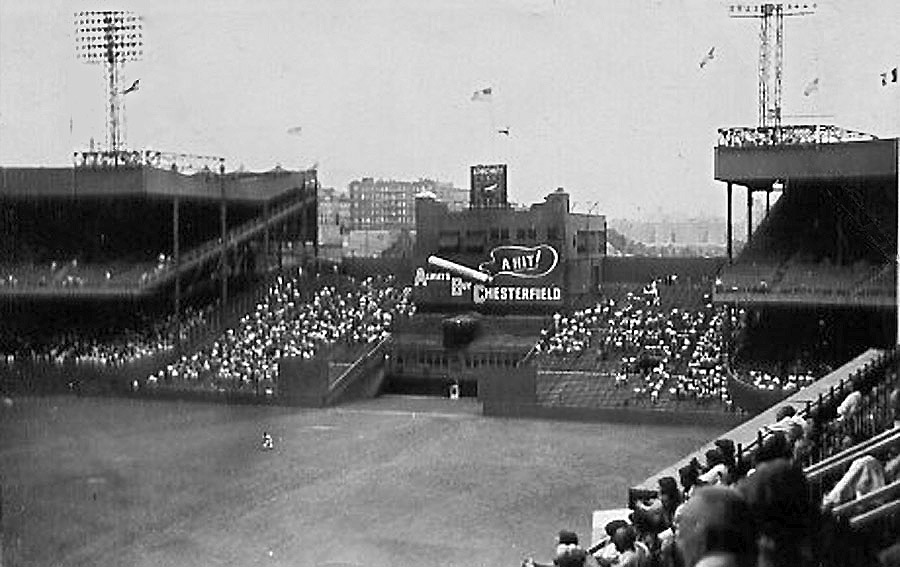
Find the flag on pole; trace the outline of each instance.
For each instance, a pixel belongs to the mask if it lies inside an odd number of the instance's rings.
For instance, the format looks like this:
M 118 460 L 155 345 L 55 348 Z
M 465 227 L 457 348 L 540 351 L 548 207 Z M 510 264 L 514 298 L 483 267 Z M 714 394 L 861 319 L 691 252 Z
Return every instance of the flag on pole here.
M 819 91 L 819 78 L 817 77 L 807 84 L 803 91 L 803 96 L 807 97 Z
M 474 92 L 471 98 L 472 101 L 481 102 L 490 102 L 492 99 L 492 87 L 488 87 Z
M 881 73 L 881 82 L 882 86 L 886 86 L 890 83 L 898 83 L 898 67 L 894 67 L 894 68 L 884 73 Z
M 139 90 L 139 85 L 140 79 L 138 79 L 133 82 L 131 86 L 124 90 L 122 94 L 128 94 L 135 91 Z
M 714 59 L 715 55 L 715 46 L 713 46 L 704 56 L 700 62 L 698 66 L 702 69 Z

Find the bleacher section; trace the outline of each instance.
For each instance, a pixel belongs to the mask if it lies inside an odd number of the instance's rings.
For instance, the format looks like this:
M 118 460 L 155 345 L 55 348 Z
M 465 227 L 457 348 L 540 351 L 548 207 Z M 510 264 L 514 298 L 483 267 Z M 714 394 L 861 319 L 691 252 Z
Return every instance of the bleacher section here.
M 369 349 L 365 347 L 386 338 L 395 318 L 407 316 L 412 308 L 409 302 L 409 288 L 394 288 L 391 278 L 370 278 L 360 282 L 344 277 L 306 279 L 294 277 L 278 277 L 251 312 L 243 316 L 236 326 L 215 339 L 209 346 L 179 359 L 158 372 L 146 377 L 141 385 L 150 390 L 244 391 L 257 395 L 276 396 L 279 385 L 279 360 L 288 356 L 307 360 L 325 357 L 329 364 L 356 360 Z M 336 380 L 347 367 L 329 373 L 332 380 Z
M 615 286 L 607 290 L 608 297 L 597 304 L 566 315 L 557 315 L 527 359 L 538 366 L 538 401 L 549 406 L 643 408 L 662 410 L 709 410 L 721 413 L 732 408 L 725 389 L 726 367 L 722 351 L 725 311 L 714 309 L 704 298 L 704 287 L 657 280 L 644 286 Z

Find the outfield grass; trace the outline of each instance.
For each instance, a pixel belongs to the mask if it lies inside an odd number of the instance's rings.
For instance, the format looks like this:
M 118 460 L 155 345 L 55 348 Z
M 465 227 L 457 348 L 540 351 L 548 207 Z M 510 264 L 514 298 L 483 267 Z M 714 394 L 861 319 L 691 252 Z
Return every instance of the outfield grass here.
M 525 554 L 547 561 L 557 529 L 568 527 L 588 538 L 591 510 L 623 506 L 628 486 L 671 463 L 724 430 L 712 426 L 676 427 L 493 419 L 480 416 L 476 402 L 386 397 L 333 409 L 311 410 L 113 399 L 55 398 L 16 399 L 12 408 L 0 407 L 0 470 L 3 492 L 4 567 L 17 566 L 309 566 L 344 565 L 418 567 L 425 565 L 516 567 Z M 259 439 L 266 429 L 276 438 L 275 451 L 261 451 Z

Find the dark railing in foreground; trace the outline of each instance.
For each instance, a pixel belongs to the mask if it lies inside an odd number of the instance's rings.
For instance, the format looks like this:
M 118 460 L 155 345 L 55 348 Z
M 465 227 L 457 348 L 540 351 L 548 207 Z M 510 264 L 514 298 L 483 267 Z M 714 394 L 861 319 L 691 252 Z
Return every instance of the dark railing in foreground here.
M 816 453 L 807 456 L 801 464 L 805 466 L 810 466 L 833 455 L 845 434 L 872 435 L 877 425 L 887 423 L 890 417 L 888 399 L 891 390 L 898 385 L 897 373 L 883 371 L 897 360 L 897 350 L 879 354 L 876 358 L 830 387 L 827 392 L 820 392 L 815 400 L 806 400 L 804 406 L 796 413 L 805 420 L 820 421 L 836 415 L 836 408 L 850 393 L 856 390 L 868 392 L 877 385 L 875 397 L 864 396 L 861 405 L 848 421 L 845 429 L 821 432 Z M 746 445 L 737 444 L 737 458 L 752 457 L 775 432 L 768 430 L 759 430 L 755 440 Z M 795 395 L 802 396 L 803 390 Z
M 836 416 L 836 408 L 854 389 L 868 392 L 877 384 L 876 397 L 871 399 L 864 397 L 863 402 L 854 416 L 845 423 L 846 430 L 833 430 L 823 429 L 820 434 L 817 451 L 807 456 L 800 465 L 808 466 L 827 458 L 838 451 L 842 439 L 846 434 L 869 435 L 876 433 L 876 424 L 886 424 L 889 418 L 888 398 L 891 390 L 900 385 L 896 372 L 884 372 L 887 368 L 897 363 L 899 351 L 869 351 L 856 358 L 866 361 L 826 389 L 819 385 L 825 378 L 788 397 L 783 403 L 795 406 L 801 405 L 796 414 L 808 421 L 817 420 L 821 423 Z M 776 408 L 772 408 L 753 419 L 760 424 L 755 429 L 755 437 L 749 440 L 747 436 L 741 438 L 731 437 L 736 446 L 737 459 L 752 459 L 756 453 L 775 432 L 763 427 L 772 423 L 760 423 L 763 418 L 772 419 Z M 642 484 L 629 489 L 628 502 L 656 495 L 655 479 L 662 475 L 658 473 Z M 735 431 L 748 428 L 752 421 L 744 424 Z M 868 419 L 874 413 L 874 422 Z

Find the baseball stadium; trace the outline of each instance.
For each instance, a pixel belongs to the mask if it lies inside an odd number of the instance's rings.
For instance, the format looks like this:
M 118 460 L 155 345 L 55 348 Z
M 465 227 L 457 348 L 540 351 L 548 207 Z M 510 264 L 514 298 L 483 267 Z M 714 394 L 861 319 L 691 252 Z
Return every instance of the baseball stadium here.
M 900 549 L 900 309 L 898 305 L 900 141 L 827 124 L 788 125 L 766 119 L 759 125 L 721 127 L 711 156 L 727 219 L 726 254 L 720 257 L 642 257 L 611 254 L 613 235 L 604 214 L 577 211 L 566 188 L 554 188 L 538 203 L 516 206 L 507 163 L 468 164 L 469 207 L 453 209 L 427 190 L 415 195 L 415 235 L 405 253 L 335 259 L 320 253 L 320 171 L 235 168 L 218 156 L 124 149 L 116 121 L 122 101 L 112 100 L 108 149 L 74 152 L 69 167 L 0 166 L 0 566 L 413 566 L 860 567 L 896 565 Z M 746 234 L 735 235 L 734 191 L 747 193 Z M 753 223 L 754 201 L 765 195 L 765 215 Z

